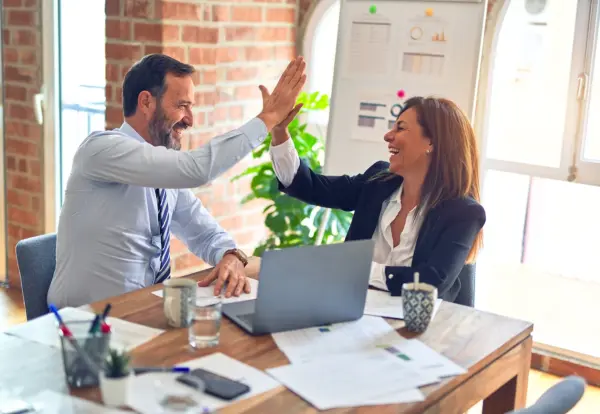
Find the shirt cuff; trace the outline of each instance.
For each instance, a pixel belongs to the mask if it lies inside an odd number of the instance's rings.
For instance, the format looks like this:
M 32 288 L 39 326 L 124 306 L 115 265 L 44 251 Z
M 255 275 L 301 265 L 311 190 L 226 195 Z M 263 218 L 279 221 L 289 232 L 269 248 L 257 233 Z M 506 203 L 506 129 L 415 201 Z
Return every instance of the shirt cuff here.
M 281 155 L 287 154 L 295 152 L 295 146 L 291 137 L 284 142 L 278 145 L 275 145 L 271 144 L 270 146 L 270 150 L 271 154 L 275 157 L 277 157 Z
M 233 249 L 237 248 L 234 242 L 232 245 L 221 249 L 217 250 L 214 257 L 215 261 L 214 265 L 212 266 L 215 266 L 222 260 L 225 253 L 226 252 Z
M 257 147 L 262 144 L 268 135 L 268 131 L 266 126 L 263 121 L 258 118 L 254 118 L 239 128 L 239 130 L 246 136 L 249 141 L 251 146 L 253 149 Z

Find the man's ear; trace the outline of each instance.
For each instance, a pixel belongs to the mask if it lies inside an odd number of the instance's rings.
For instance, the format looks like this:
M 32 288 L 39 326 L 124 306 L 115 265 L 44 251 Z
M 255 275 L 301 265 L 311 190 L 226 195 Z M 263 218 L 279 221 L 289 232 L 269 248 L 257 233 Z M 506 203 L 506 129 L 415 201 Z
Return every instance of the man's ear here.
M 152 96 L 150 92 L 146 91 L 142 91 L 138 96 L 138 108 L 144 115 L 148 119 L 150 119 L 154 113 L 156 108 L 156 99 Z

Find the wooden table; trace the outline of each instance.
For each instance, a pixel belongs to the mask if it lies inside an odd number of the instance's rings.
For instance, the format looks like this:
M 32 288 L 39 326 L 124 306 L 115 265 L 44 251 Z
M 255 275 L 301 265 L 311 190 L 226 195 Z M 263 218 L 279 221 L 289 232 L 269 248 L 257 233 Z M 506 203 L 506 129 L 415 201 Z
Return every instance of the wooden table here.
M 413 335 L 404 330 L 402 321 L 390 321 L 402 336 L 409 338 L 415 337 L 468 370 L 467 374 L 447 379 L 437 384 L 421 388 L 426 397 L 426 401 L 406 404 L 330 410 L 337 413 L 463 413 L 483 399 L 483 413 L 504 413 L 524 406 L 526 400 L 527 384 L 531 355 L 533 324 L 480 311 L 470 308 L 444 302 L 425 334 Z M 187 346 L 187 329 L 174 329 L 167 326 L 162 309 L 162 299 L 150 293 L 158 288 L 158 285 L 89 305 L 95 311 L 100 313 L 108 301 L 112 304 L 111 316 L 165 330 L 163 334 L 133 351 L 133 364 L 156 366 L 169 366 L 197 358 L 216 351 L 221 352 L 252 366 L 262 370 L 290 363 L 279 350 L 270 335 L 251 337 L 224 317 L 222 324 L 220 346 L 205 350 L 194 350 Z M 43 345 L 4 335 L 0 335 L 0 389 L 22 386 L 24 396 L 47 388 L 68 393 L 62 366 L 60 351 Z M 268 392 L 221 409 L 222 413 L 313 413 L 318 411 L 283 386 Z M 98 389 L 79 389 L 70 393 L 94 401 L 101 401 Z M 206 271 L 186 277 L 197 279 L 206 274 Z

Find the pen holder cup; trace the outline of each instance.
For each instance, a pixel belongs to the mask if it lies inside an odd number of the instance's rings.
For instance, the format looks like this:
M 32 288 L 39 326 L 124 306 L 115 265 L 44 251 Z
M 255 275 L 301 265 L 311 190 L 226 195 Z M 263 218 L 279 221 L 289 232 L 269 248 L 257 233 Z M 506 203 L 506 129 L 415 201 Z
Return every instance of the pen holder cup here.
M 437 289 L 435 286 L 423 283 L 419 283 L 416 289 L 414 283 L 410 283 L 402 285 L 402 296 L 404 320 L 408 331 L 417 333 L 421 333 L 426 330 L 432 319 L 435 303 L 437 299 Z
M 94 333 L 89 333 L 89 328 L 92 321 L 64 321 L 73 335 L 69 339 L 59 330 L 64 371 L 68 385 L 75 388 L 92 387 L 99 385 L 99 378 L 100 372 L 104 367 L 110 343 L 111 334 L 98 332 Z

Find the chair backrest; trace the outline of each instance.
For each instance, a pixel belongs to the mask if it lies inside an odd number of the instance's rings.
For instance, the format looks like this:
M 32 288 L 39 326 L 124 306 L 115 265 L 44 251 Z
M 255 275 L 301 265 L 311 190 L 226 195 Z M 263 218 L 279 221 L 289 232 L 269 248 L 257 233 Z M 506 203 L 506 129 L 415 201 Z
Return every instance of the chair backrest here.
M 454 302 L 461 305 L 472 307 L 474 307 L 475 301 L 475 272 L 476 274 L 475 264 L 469 264 L 464 266 L 460 273 L 458 277 L 461 283 L 461 288 Z
M 21 281 L 22 290 L 26 313 L 27 321 L 48 313 L 47 298 L 47 294 L 54 274 L 56 263 L 56 233 L 51 233 L 30 238 L 19 241 L 16 246 L 16 254 Z
M 527 408 L 511 412 L 506 414 L 563 414 L 567 413 L 579 402 L 583 395 L 587 384 L 583 378 L 576 376 L 569 376 L 564 379 L 547 390 L 534 404 Z

